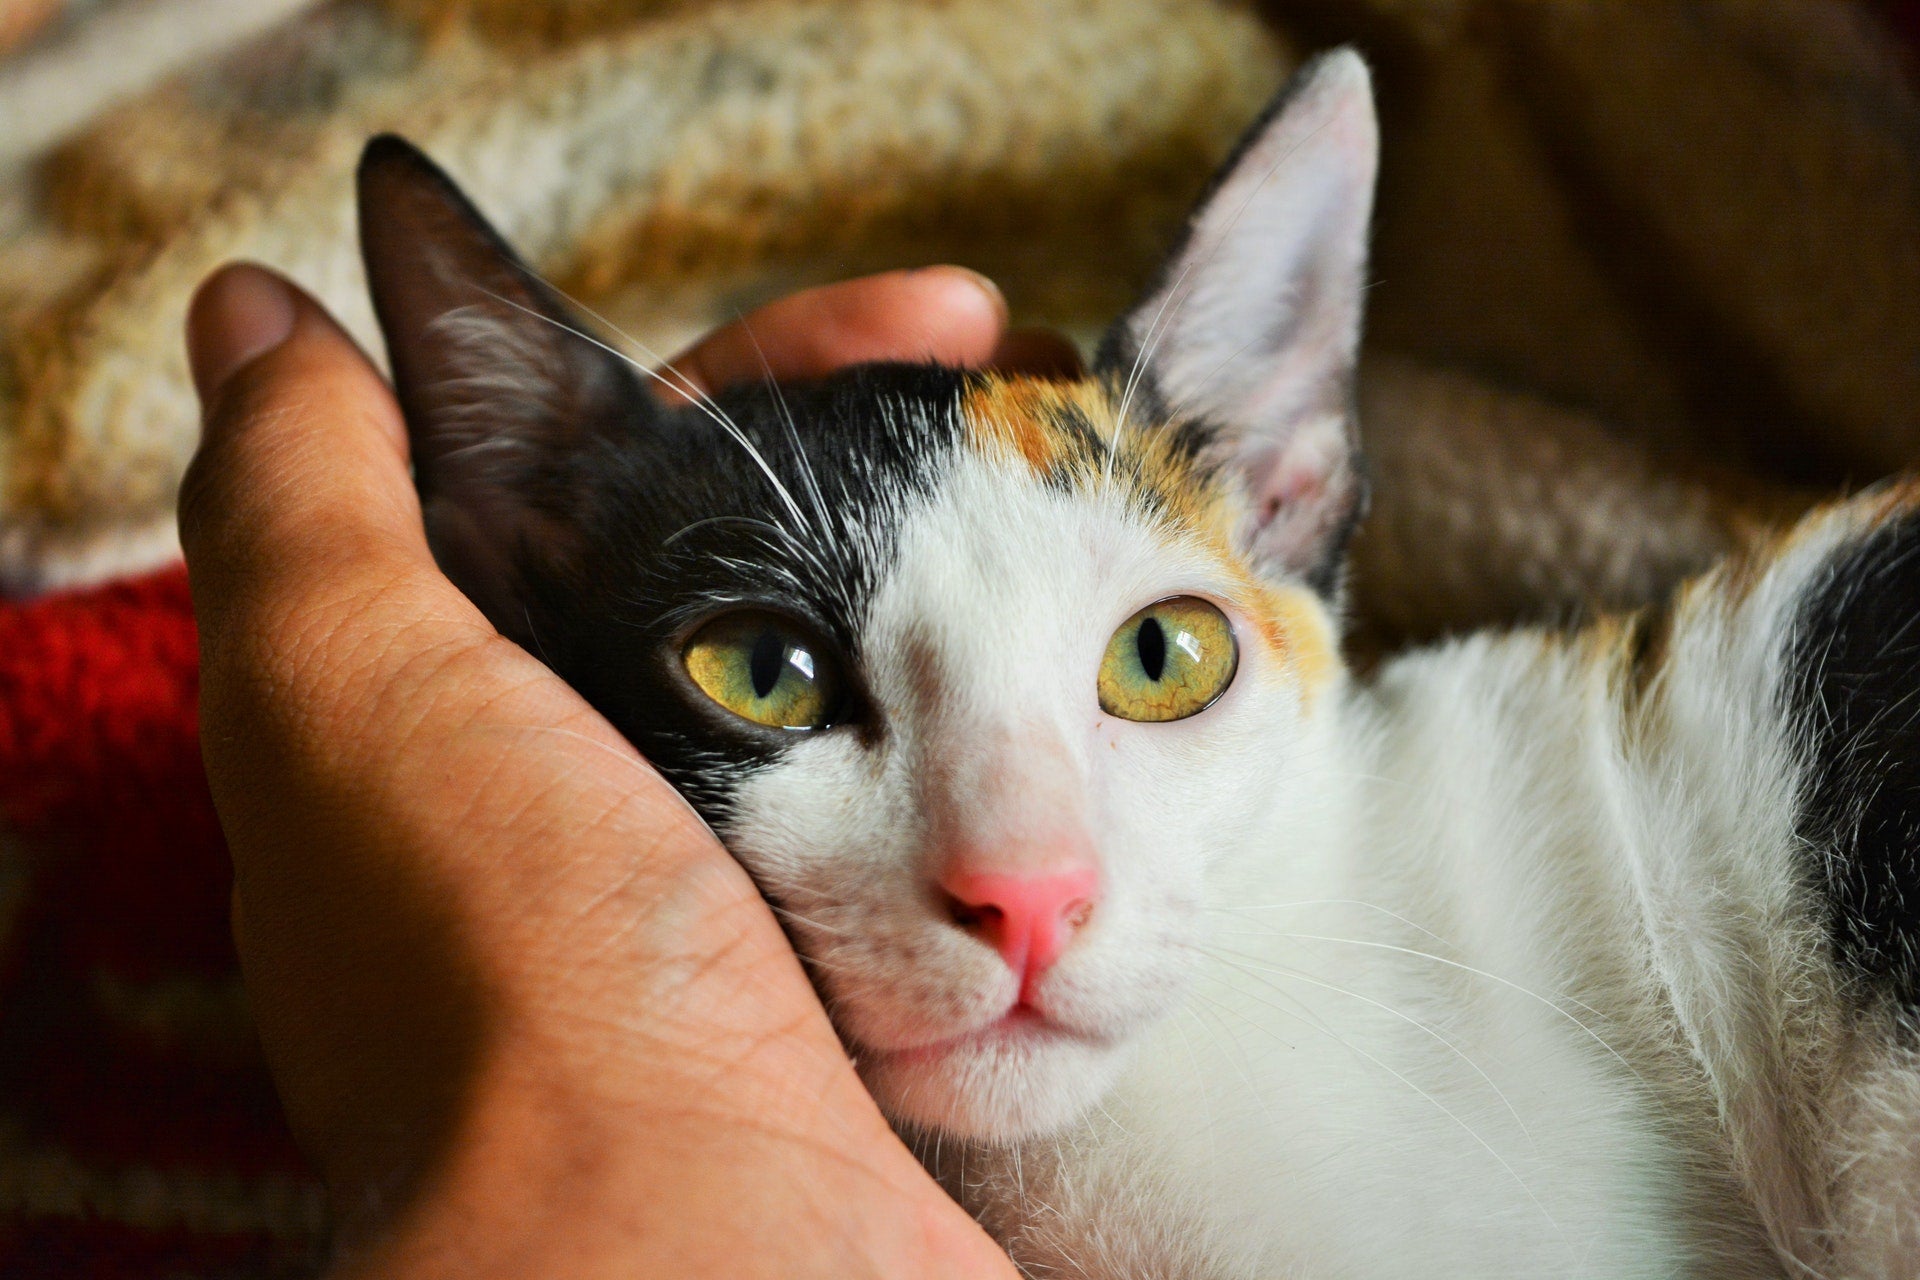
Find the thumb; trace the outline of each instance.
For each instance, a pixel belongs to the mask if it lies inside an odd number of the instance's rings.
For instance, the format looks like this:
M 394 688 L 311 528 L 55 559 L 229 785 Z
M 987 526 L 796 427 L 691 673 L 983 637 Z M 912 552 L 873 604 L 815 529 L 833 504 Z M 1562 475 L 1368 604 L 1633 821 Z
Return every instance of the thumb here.
M 251 635 L 288 639 L 315 632 L 318 621 L 357 612 L 356 603 L 396 592 L 478 640 L 492 630 L 437 571 L 422 530 L 418 500 L 408 472 L 406 436 L 399 408 L 380 373 L 322 307 L 291 283 L 264 268 L 243 264 L 225 267 L 202 285 L 190 308 L 187 325 L 189 360 L 203 404 L 202 441 L 181 484 L 179 521 L 211 681 L 221 677 L 222 637 Z
M 281 344 L 289 337 L 297 317 L 297 291 L 275 273 L 249 264 L 235 263 L 222 268 L 201 285 L 190 305 L 188 320 L 188 358 L 197 393 L 205 403 L 227 380 L 231 374 L 250 360 Z

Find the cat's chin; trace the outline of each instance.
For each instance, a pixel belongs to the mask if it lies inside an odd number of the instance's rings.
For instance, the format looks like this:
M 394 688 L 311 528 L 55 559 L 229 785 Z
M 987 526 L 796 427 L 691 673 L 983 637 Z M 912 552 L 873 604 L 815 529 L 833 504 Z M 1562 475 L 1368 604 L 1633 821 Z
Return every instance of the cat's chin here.
M 998 1144 L 1034 1138 L 1066 1127 L 1095 1105 L 1111 1086 L 1124 1058 L 1125 1045 L 1011 1018 L 984 1030 L 930 1046 L 894 1051 L 864 1051 L 859 1056 L 861 1075 L 885 1113 L 897 1124 L 959 1138 Z

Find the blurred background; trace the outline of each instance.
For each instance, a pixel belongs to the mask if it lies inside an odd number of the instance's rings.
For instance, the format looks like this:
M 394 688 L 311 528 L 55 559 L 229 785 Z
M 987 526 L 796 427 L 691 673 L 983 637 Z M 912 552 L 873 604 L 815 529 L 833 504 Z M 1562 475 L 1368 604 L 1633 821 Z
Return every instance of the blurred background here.
M 0 1276 L 256 1277 L 310 1274 L 325 1226 L 322 1203 L 283 1130 L 251 1034 L 226 935 L 226 861 L 198 765 L 193 626 L 173 535 L 172 501 L 198 422 L 178 333 L 190 292 L 222 260 L 255 257 L 301 280 L 379 353 L 353 239 L 351 170 L 368 135 L 394 129 L 428 149 L 539 268 L 617 325 L 644 358 L 795 286 L 898 265 L 960 261 L 1000 280 L 1020 323 L 1054 324 L 1087 345 L 1145 282 L 1216 162 L 1303 56 L 1353 42 L 1375 66 L 1385 144 L 1360 401 L 1376 501 L 1356 551 L 1351 603 L 1357 661 L 1469 627 L 1569 620 L 1641 605 L 1822 498 L 1897 472 L 1920 454 L 1920 4 L 1855 0 L 330 0 L 0 0 Z

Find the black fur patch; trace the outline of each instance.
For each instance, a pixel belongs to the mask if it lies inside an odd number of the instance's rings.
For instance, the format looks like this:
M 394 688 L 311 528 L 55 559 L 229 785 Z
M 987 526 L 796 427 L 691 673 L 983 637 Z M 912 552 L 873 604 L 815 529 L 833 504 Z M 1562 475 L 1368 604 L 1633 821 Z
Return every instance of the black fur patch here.
M 1824 899 L 1830 941 L 1840 964 L 1871 993 L 1889 995 L 1909 1009 L 1920 1009 L 1920 516 L 1904 515 L 1838 553 L 1802 606 L 1789 658 L 1789 699 L 1806 739 L 1811 778 L 1803 801 L 1802 828 L 1814 861 L 1810 872 Z
M 790 614 L 827 642 L 845 666 L 856 721 L 861 717 L 860 632 L 866 607 L 889 566 L 899 506 L 925 493 L 960 439 L 957 406 L 969 375 L 933 366 L 873 365 L 849 369 L 812 384 L 742 387 L 720 395 L 717 406 L 759 453 L 794 503 L 790 508 L 747 449 L 698 407 L 664 412 L 649 404 L 629 431 L 605 434 L 571 463 L 578 545 L 584 550 L 564 564 L 520 564 L 537 654 L 603 713 L 715 826 L 724 826 L 732 794 L 745 775 L 777 758 L 794 741 L 793 732 L 757 726 L 719 708 L 691 685 L 680 659 L 681 645 L 698 622 L 733 604 Z
M 789 749 L 794 734 L 732 716 L 693 686 L 681 650 L 696 625 L 728 607 L 747 606 L 789 615 L 853 687 L 842 723 L 847 731 L 879 731 L 860 716 L 859 635 L 867 603 L 884 576 L 903 507 L 925 492 L 959 440 L 959 399 L 974 375 L 930 365 L 868 365 L 788 388 L 749 384 L 719 394 L 716 403 L 669 408 L 650 392 L 635 366 L 597 338 L 561 295 L 531 272 L 443 171 L 405 140 L 385 135 L 367 145 L 357 178 L 364 260 L 409 433 L 429 539 L 441 566 L 503 633 L 534 651 L 620 729 L 711 823 L 722 828 L 741 778 Z

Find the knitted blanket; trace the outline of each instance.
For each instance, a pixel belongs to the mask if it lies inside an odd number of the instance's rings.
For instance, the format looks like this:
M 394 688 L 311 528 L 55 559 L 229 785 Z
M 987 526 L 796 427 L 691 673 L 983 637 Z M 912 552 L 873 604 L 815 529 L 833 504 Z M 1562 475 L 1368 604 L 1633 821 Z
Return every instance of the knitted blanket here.
M 1304 51 L 1354 40 L 1376 64 L 1386 142 L 1361 407 L 1378 496 L 1357 550 L 1353 613 L 1363 656 L 1457 628 L 1638 604 L 1834 486 L 1891 472 L 1920 444 L 1920 106 L 1911 81 L 1912 7 L 1730 0 L 1274 0 L 1259 7 L 1195 0 L 344 0 L 317 6 L 200 0 L 0 0 L 0 230 L 0 590 L 0 799 L 0 1276 L 252 1276 L 303 1274 L 318 1264 L 324 1205 L 285 1134 L 249 1027 L 226 936 L 226 860 L 197 760 L 193 629 L 172 532 L 171 501 L 196 431 L 178 329 L 187 296 L 211 266 L 236 255 L 267 260 L 308 285 L 377 351 L 352 239 L 350 169 L 367 134 L 396 128 L 435 153 L 542 269 L 657 352 L 786 288 L 929 259 L 965 261 L 1004 282 L 1017 318 L 1090 337 L 1144 279 L 1215 161 Z

